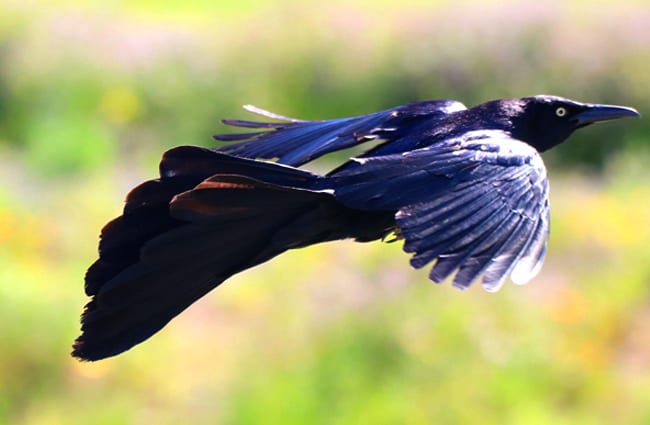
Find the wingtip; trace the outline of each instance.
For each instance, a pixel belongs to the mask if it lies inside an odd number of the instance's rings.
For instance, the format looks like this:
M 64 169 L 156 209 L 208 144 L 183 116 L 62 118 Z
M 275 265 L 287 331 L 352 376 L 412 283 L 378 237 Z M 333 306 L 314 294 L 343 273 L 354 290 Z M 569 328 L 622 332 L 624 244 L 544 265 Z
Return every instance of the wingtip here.
M 241 107 L 247 111 L 255 114 L 264 116 L 266 117 L 283 121 L 298 122 L 304 122 L 304 120 L 293 118 L 278 114 L 272 112 L 255 106 L 250 104 L 245 104 Z
M 511 279 L 514 284 L 519 285 L 524 285 L 530 282 L 540 271 L 542 267 L 543 262 L 543 258 L 536 261 L 530 258 L 524 258 L 518 262 L 514 268 L 511 274 Z
M 499 291 L 502 287 L 505 282 L 507 275 L 504 275 L 502 278 L 495 282 L 482 282 L 482 288 L 487 292 L 491 293 L 495 293 Z

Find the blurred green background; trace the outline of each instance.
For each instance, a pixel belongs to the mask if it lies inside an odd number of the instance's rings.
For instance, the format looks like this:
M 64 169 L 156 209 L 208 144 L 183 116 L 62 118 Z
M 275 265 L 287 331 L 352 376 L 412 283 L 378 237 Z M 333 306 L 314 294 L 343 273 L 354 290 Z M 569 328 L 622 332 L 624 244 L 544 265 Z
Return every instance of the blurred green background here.
M 544 157 L 551 169 L 552 233 L 546 264 L 538 278 L 525 287 L 507 285 L 495 296 L 475 287 L 466 293 L 427 282 L 426 271 L 412 271 L 399 244 L 332 243 L 289 253 L 236 277 L 193 306 L 154 338 L 121 356 L 96 363 L 79 363 L 68 355 L 85 299 L 82 288 L 84 270 L 95 259 L 98 231 L 106 221 L 119 213 L 125 193 L 140 181 L 154 177 L 162 151 L 178 144 L 214 145 L 209 135 L 223 131 L 219 117 L 249 118 L 239 105 L 248 103 L 299 118 L 324 118 L 366 113 L 415 100 L 451 97 L 469 105 L 495 98 L 547 93 L 593 102 L 626 104 L 650 112 L 650 4 L 646 1 L 372 1 L 236 0 L 200 1 L 0 1 L 0 385 L 0 424 L 646 424 L 650 423 L 650 147 L 650 120 L 626 120 L 589 127 Z

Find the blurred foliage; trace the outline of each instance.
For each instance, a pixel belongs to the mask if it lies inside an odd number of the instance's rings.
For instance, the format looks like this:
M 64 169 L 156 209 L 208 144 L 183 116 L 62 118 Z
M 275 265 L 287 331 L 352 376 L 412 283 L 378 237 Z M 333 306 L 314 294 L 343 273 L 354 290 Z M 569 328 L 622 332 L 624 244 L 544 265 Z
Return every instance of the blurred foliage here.
M 246 117 L 239 104 L 250 103 L 287 115 L 315 119 L 365 113 L 416 100 L 451 97 L 470 105 L 492 98 L 550 93 L 586 101 L 624 104 L 650 111 L 650 5 L 645 1 L 400 1 L 308 2 L 295 0 L 86 2 L 81 0 L 29 2 L 0 0 L 0 255 L 0 424 L 204 424 L 348 424 L 473 424 L 650 424 L 647 395 L 650 391 L 650 183 L 649 120 L 615 122 L 587 128 L 544 158 L 551 164 L 552 234 L 547 263 L 536 281 L 523 288 L 508 286 L 495 296 L 474 288 L 467 293 L 428 284 L 425 271 L 411 271 L 399 244 L 332 243 L 290 253 L 236 277 L 184 313 L 150 341 L 117 358 L 87 365 L 67 357 L 85 298 L 82 291 L 83 272 L 95 255 L 97 229 L 119 212 L 124 194 L 142 179 L 153 177 L 161 151 L 177 144 L 213 145 L 210 134 L 223 131 L 219 117 Z
M 237 106 L 248 102 L 286 114 L 312 119 L 365 113 L 407 102 L 435 98 L 454 98 L 471 105 L 493 98 L 548 93 L 589 101 L 629 104 L 650 111 L 648 65 L 650 37 L 650 8 L 643 2 L 549 2 L 531 7 L 527 2 L 410 2 L 375 6 L 370 2 L 333 2 L 323 5 L 310 2 L 250 0 L 241 4 L 227 1 L 157 4 L 150 2 L 56 2 L 35 13 L 18 3 L 5 5 L 0 31 L 0 144 L 20 148 L 33 168 L 47 174 L 93 169 L 100 164 L 114 165 L 128 151 L 188 143 L 212 144 L 209 135 L 218 130 L 217 117 L 240 115 Z M 641 149 L 650 125 L 645 122 L 632 126 L 620 122 L 577 136 L 579 142 L 566 145 L 553 156 L 553 161 L 574 167 L 577 162 L 601 169 L 609 155 L 628 147 Z

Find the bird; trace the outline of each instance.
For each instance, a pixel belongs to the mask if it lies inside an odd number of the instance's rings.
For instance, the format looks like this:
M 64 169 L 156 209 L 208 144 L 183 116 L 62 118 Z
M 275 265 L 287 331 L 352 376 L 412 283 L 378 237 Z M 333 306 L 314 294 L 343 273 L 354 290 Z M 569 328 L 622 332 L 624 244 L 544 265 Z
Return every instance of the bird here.
M 464 290 L 479 280 L 486 291 L 497 291 L 509 275 L 517 285 L 530 281 L 539 271 L 545 256 L 549 230 L 549 186 L 545 167 L 540 154 L 563 142 L 576 130 L 601 121 L 641 116 L 635 109 L 623 106 L 584 103 L 556 96 L 540 95 L 492 100 L 469 108 L 455 100 L 432 100 L 416 102 L 365 115 L 327 120 L 301 120 L 280 115 L 247 104 L 244 108 L 265 118 L 261 121 L 224 119 L 223 124 L 249 130 L 212 136 L 223 143 L 219 147 L 178 146 L 162 154 L 158 178 L 143 182 L 128 193 L 122 214 L 105 225 L 100 234 L 98 258 L 85 274 L 85 293 L 90 298 L 81 316 L 81 335 L 74 341 L 72 355 L 80 360 L 94 361 L 120 354 L 151 337 L 193 303 L 232 276 L 267 261 L 288 250 L 341 239 L 401 241 L 414 269 L 432 265 L 428 277 L 437 284 L 450 278 L 453 286 Z M 299 167 L 324 155 L 365 144 L 372 146 L 323 175 Z

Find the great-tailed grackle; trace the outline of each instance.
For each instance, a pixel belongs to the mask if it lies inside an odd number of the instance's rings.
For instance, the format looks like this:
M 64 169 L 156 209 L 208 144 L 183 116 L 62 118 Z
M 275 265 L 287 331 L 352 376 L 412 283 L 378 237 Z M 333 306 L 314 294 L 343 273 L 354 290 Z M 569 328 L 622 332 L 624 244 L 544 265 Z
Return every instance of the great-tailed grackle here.
M 281 116 L 249 106 L 249 110 L 280 122 L 224 120 L 226 124 L 254 129 L 252 133 L 214 136 L 219 140 L 242 142 L 215 149 L 183 146 L 168 150 L 161 159 L 160 178 L 142 183 L 128 194 L 123 214 L 107 224 L 101 232 L 98 260 L 86 271 L 85 292 L 91 298 L 82 316 L 82 334 L 74 343 L 73 355 L 89 361 L 116 355 L 149 338 L 183 310 L 231 276 L 266 261 L 287 250 L 326 241 L 349 238 L 364 242 L 385 238 L 392 233 L 404 241 L 404 250 L 412 254 L 411 265 L 417 269 L 433 262 L 430 278 L 438 283 L 455 273 L 452 284 L 464 290 L 481 276 L 484 289 L 496 292 L 509 274 L 515 283 L 527 283 L 539 270 L 544 257 L 549 228 L 548 182 L 544 165 L 539 153 L 562 142 L 575 130 L 595 122 L 639 115 L 634 109 L 617 106 L 585 104 L 550 95 L 490 101 L 468 109 L 457 101 L 439 100 L 414 103 L 363 116 L 319 121 L 304 121 Z M 375 139 L 384 142 L 323 176 L 295 168 L 325 154 Z

